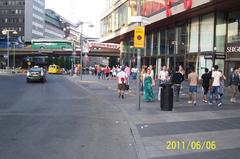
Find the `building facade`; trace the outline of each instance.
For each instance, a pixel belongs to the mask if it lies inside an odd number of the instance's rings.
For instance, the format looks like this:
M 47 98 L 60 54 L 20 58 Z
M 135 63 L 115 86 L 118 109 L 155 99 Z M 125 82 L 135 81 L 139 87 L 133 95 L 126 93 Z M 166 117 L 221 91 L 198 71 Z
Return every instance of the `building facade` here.
M 60 20 L 60 15 L 57 14 L 57 13 L 50 9 L 46 9 L 45 12 L 45 26 L 44 37 L 47 38 L 59 38 L 61 39 L 65 37 L 65 34 L 62 23 Z
M 0 31 L 2 31 L 4 29 L 12 30 L 16 30 L 18 33 L 17 35 L 11 34 L 11 38 L 21 37 L 25 36 L 24 35 L 25 17 L 25 0 L 17 0 L 19 1 L 14 0 L 10 1 L 11 0 L 1 0 L 0 3 Z M 5 39 L 5 35 L 2 35 L 0 32 L 0 37 L 4 39 Z
M 24 41 L 29 41 L 33 38 L 43 38 L 44 36 L 44 27 L 45 5 L 45 0 L 1 0 L 0 3 L 0 30 L 7 29 L 15 30 L 19 33 L 16 35 L 11 35 L 11 37 L 21 37 L 19 38 L 26 40 Z M 5 35 L 1 35 L 2 38 Z
M 24 37 L 25 41 L 30 41 L 33 39 L 42 38 L 44 37 L 44 33 L 45 13 L 45 0 L 25 0 L 25 18 Z
M 225 74 L 229 74 L 230 69 L 237 65 L 240 65 L 240 1 L 238 0 L 176 0 L 142 0 L 141 14 L 149 19 L 150 24 L 142 24 L 145 28 L 145 47 L 142 51 L 142 64 L 149 65 L 154 65 L 157 73 L 161 68 L 161 66 L 166 65 L 171 69 L 173 69 L 179 65 L 183 65 L 188 73 L 190 67 L 194 66 L 200 75 L 204 72 L 204 68 L 210 68 L 215 64 L 219 65 L 220 69 L 225 71 Z M 116 1 L 101 17 L 101 42 L 114 42 L 120 44 L 121 59 L 122 63 L 128 63 L 132 65 L 136 65 L 136 50 L 133 46 L 133 29 L 137 24 L 130 21 L 130 16 L 136 16 L 137 12 L 137 4 L 136 0 Z

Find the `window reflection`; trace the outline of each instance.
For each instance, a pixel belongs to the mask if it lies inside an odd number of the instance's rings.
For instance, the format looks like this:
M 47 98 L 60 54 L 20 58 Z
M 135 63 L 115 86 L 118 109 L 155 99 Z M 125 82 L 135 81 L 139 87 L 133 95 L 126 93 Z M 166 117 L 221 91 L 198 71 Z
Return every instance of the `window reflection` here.
M 216 51 L 218 52 L 222 52 L 226 51 L 224 49 L 225 44 L 226 28 L 226 22 L 225 18 L 224 13 L 219 12 L 217 13 L 216 30 Z
M 229 14 L 228 25 L 228 43 L 240 42 L 240 11 L 235 11 L 237 12 L 233 12 Z
M 175 50 L 176 40 L 175 32 L 175 28 L 171 28 L 173 29 L 169 29 L 167 32 L 167 39 L 168 53 L 169 54 L 173 55 Z
M 212 13 L 207 15 L 206 15 L 202 17 L 200 25 L 200 50 L 203 51 L 213 51 L 213 47 L 214 31 L 214 14 Z
M 198 45 L 199 29 L 199 19 L 198 17 L 193 19 L 192 19 L 191 23 L 190 38 L 190 48 L 189 52 L 198 52 Z

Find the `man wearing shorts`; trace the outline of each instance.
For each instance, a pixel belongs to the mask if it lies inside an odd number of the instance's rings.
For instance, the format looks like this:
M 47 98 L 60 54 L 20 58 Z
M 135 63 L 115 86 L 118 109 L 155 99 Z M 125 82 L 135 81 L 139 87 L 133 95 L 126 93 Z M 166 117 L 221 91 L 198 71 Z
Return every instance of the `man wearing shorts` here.
M 189 90 L 189 99 L 188 103 L 191 104 L 192 102 L 195 106 L 196 104 L 196 97 L 197 91 L 198 77 L 197 73 L 196 73 L 194 68 L 192 67 L 190 70 L 190 72 L 188 76 Z
M 121 96 L 123 100 L 124 98 L 124 93 L 126 85 L 127 84 L 128 84 L 127 78 L 128 78 L 127 74 L 124 72 L 125 68 L 123 67 L 122 66 L 121 70 L 117 75 L 117 83 L 118 91 L 119 97 L 118 95 L 119 99 Z

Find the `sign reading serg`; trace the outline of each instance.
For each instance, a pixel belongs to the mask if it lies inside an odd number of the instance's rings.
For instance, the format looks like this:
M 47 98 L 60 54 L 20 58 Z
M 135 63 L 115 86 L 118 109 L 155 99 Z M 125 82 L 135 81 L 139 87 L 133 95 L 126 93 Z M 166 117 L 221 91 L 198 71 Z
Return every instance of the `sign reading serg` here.
M 230 46 L 226 48 L 226 52 L 229 53 L 239 53 L 240 51 L 240 46 Z
M 225 50 L 227 58 L 227 59 L 230 58 L 239 58 L 240 56 L 240 43 L 233 43 L 231 44 L 227 44 L 226 46 L 226 50 Z

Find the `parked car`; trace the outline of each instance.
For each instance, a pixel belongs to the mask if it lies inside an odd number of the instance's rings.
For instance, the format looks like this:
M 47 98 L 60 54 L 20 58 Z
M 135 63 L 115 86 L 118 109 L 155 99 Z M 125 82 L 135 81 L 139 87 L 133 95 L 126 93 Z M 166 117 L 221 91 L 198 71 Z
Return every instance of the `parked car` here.
M 27 83 L 34 81 L 44 82 L 42 83 L 46 82 L 46 75 L 44 69 L 38 66 L 35 66 L 33 67 L 27 71 L 27 75 L 26 80 Z

